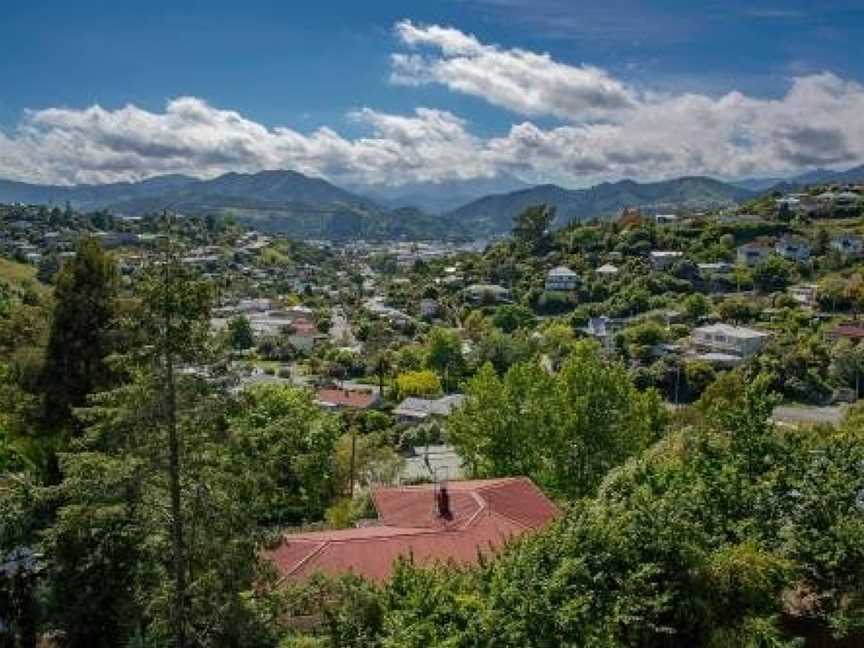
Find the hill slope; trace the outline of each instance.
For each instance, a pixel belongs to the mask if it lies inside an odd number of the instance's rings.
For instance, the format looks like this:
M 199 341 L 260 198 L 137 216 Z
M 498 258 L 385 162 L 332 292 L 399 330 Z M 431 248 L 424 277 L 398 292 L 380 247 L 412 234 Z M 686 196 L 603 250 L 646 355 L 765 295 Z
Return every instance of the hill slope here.
M 541 185 L 525 190 L 485 197 L 467 204 L 449 213 L 447 219 L 461 224 L 474 236 L 498 235 L 510 230 L 515 216 L 528 206 L 544 203 L 554 205 L 557 209 L 556 226 L 560 227 L 574 220 L 614 214 L 628 206 L 637 206 L 650 209 L 673 209 L 677 206 L 698 207 L 730 204 L 752 197 L 753 192 L 706 177 L 685 177 L 678 179 L 644 184 L 629 180 L 612 183 L 603 183 L 587 189 L 568 190 L 555 185 Z

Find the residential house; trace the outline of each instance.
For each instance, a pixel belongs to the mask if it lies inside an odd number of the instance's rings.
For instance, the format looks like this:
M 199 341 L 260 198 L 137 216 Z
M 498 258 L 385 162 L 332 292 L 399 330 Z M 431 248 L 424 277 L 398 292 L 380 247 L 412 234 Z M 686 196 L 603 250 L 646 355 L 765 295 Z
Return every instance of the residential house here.
M 827 337 L 832 340 L 847 339 L 856 342 L 864 339 L 864 321 L 853 320 L 844 322 L 838 325 L 827 333 Z
M 317 390 L 315 402 L 321 407 L 325 409 L 336 410 L 366 410 L 375 408 L 380 402 L 380 395 L 376 392 L 371 390 L 330 388 L 322 388 Z
M 807 307 L 812 307 L 816 305 L 817 301 L 818 286 L 815 284 L 799 284 L 801 285 L 790 286 L 787 290 L 788 294 L 798 303 Z
M 691 333 L 692 341 L 696 347 L 713 352 L 728 353 L 743 358 L 749 357 L 760 351 L 770 336 L 769 333 L 745 327 L 735 326 L 723 323 L 717 323 L 694 328 Z
M 653 251 L 649 253 L 651 262 L 655 270 L 664 270 L 683 258 L 683 253 L 679 251 Z
M 804 239 L 797 237 L 784 236 L 775 243 L 775 252 L 780 256 L 788 260 L 798 262 L 804 262 L 809 259 L 811 251 L 809 243 Z
M 589 318 L 587 325 L 580 330 L 587 335 L 597 340 L 606 350 L 611 350 L 614 340 L 614 335 L 624 327 L 624 320 L 613 318 L 604 315 L 602 316 Z
M 419 307 L 420 315 L 421 317 L 429 319 L 436 317 L 440 310 L 440 305 L 436 299 L 421 299 Z
M 471 284 L 464 291 L 466 297 L 471 301 L 478 303 L 486 302 L 491 303 L 506 301 L 510 299 L 510 291 L 502 286 L 491 284 Z
M 461 405 L 464 401 L 464 396 L 460 394 L 450 394 L 437 399 L 427 399 L 412 397 L 406 398 L 393 410 L 393 414 L 399 422 L 410 423 L 420 423 L 435 417 L 442 418 L 448 417 L 453 409 Z
M 410 558 L 416 564 L 424 566 L 445 563 L 467 566 L 492 556 L 510 540 L 544 528 L 560 516 L 560 511 L 529 478 L 522 477 L 482 480 L 460 481 L 372 490 L 372 498 L 378 517 L 358 528 L 301 533 L 287 533 L 282 536 L 280 545 L 266 554 L 280 575 L 282 582 L 303 582 L 317 573 L 335 576 L 351 573 L 373 582 L 384 583 L 391 577 L 394 565 L 399 558 Z
M 578 275 L 574 271 L 567 267 L 563 266 L 559 266 L 550 270 L 547 275 L 545 282 L 545 289 L 548 291 L 570 291 L 575 290 L 578 284 Z
M 604 278 L 611 278 L 615 276 L 619 273 L 619 268 L 611 263 L 606 263 L 597 268 L 596 268 L 595 272 L 599 275 Z
M 737 248 L 736 257 L 738 263 L 750 267 L 755 266 L 771 254 L 771 248 L 759 242 L 752 242 L 741 245 Z
M 711 263 L 701 263 L 696 265 L 701 275 L 704 276 L 714 274 L 727 274 L 731 272 L 733 267 L 732 264 L 725 262 L 713 262 Z
M 671 214 L 655 214 L 655 223 L 658 225 L 670 225 L 678 223 L 679 219 L 677 215 Z
M 835 250 L 845 256 L 852 257 L 859 257 L 864 251 L 864 239 L 856 235 L 849 233 L 843 233 L 832 238 L 829 244 L 831 249 Z

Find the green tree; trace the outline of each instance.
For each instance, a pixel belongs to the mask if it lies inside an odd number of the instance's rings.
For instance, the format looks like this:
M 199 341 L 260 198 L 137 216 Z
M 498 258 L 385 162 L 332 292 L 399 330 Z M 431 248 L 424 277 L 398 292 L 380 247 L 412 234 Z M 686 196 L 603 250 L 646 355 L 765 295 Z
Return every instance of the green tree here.
M 435 371 L 441 379 L 442 386 L 448 391 L 454 389 L 465 372 L 465 362 L 462 351 L 462 340 L 457 330 L 440 327 L 435 327 L 430 333 L 428 345 L 428 353 L 426 363 L 427 367 Z
M 80 427 L 73 417 L 73 409 L 86 405 L 88 395 L 109 388 L 117 378 L 106 360 L 117 347 L 116 323 L 117 307 L 117 273 L 114 260 L 104 253 L 97 240 L 86 238 L 80 242 L 75 258 L 67 262 L 55 279 L 55 303 L 39 389 L 43 396 L 43 428 L 48 435 L 61 434 L 61 448 L 69 437 L 80 432 Z M 59 476 L 52 470 L 51 480 L 56 480 Z
M 399 374 L 396 379 L 397 390 L 400 397 L 415 396 L 431 397 L 440 394 L 442 390 L 441 382 L 436 373 L 428 370 L 422 370 L 420 371 L 413 371 Z
M 254 334 L 249 319 L 244 316 L 237 316 L 230 319 L 228 323 L 228 337 L 230 346 L 235 349 L 240 350 L 250 349 L 254 344 Z
M 763 292 L 767 292 L 784 289 L 790 281 L 791 273 L 790 264 L 779 256 L 772 255 L 759 263 L 753 268 L 752 273 L 753 281 L 757 289 Z
M 257 577 L 253 507 L 247 506 L 256 496 L 255 470 L 231 459 L 226 432 L 227 383 L 215 358 L 209 330 L 213 288 L 196 276 L 170 251 L 137 281 L 137 307 L 129 318 L 130 352 L 121 360 L 128 382 L 94 397 L 93 406 L 82 413 L 89 427 L 74 449 L 61 457 L 63 479 L 56 494 L 60 497 L 57 520 L 47 535 L 56 578 L 52 590 L 65 594 L 66 617 L 75 630 L 75 619 L 83 619 L 83 632 L 100 634 L 86 645 L 115 645 L 133 639 L 177 646 L 232 644 L 248 627 L 248 606 L 242 594 Z M 85 622 L 105 606 L 105 618 L 116 618 L 110 630 Z M 104 588 L 104 598 L 80 596 L 81 591 Z M 67 589 L 77 585 L 78 597 Z
M 247 505 L 254 508 L 259 524 L 296 524 L 320 519 L 337 489 L 334 480 L 334 452 L 340 429 L 338 418 L 322 412 L 308 390 L 282 385 L 263 385 L 244 392 L 238 413 L 231 421 L 233 456 L 238 465 L 246 465 L 254 472 L 257 482 L 257 497 Z
M 665 417 L 659 398 L 653 391 L 643 393 L 636 391 L 624 366 L 602 360 L 594 345 L 582 342 L 576 345 L 558 374 L 549 374 L 535 362 L 513 365 L 501 379 L 489 364 L 485 365 L 467 385 L 465 405 L 450 416 L 447 425 L 448 434 L 473 474 L 479 477 L 527 475 L 545 487 L 561 495 L 578 496 L 592 492 L 605 472 L 655 440 L 662 428 Z
M 526 208 L 514 220 L 513 236 L 516 242 L 522 246 L 530 253 L 539 253 L 549 241 L 549 231 L 555 218 L 555 208 L 548 205 L 540 205 Z
M 515 304 L 506 304 L 498 307 L 493 315 L 492 320 L 493 324 L 502 331 L 506 333 L 511 333 L 520 328 L 527 328 L 532 326 L 535 320 L 534 315 L 529 309 L 523 306 Z

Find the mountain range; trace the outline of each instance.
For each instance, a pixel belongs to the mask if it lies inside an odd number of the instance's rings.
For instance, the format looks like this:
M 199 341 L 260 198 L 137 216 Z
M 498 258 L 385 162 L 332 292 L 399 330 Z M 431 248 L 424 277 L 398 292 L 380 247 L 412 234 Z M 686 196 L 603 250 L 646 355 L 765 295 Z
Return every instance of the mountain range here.
M 763 191 L 775 188 L 780 188 L 786 190 L 797 187 L 802 187 L 813 184 L 844 183 L 858 182 L 864 180 L 864 164 L 849 169 L 838 171 L 820 168 L 815 169 L 802 174 L 787 178 L 776 177 L 754 178 L 749 178 L 733 181 L 732 184 L 747 189 L 758 191 Z
M 352 187 L 353 191 L 295 171 L 275 170 L 249 174 L 232 172 L 207 180 L 180 175 L 158 176 L 141 181 L 93 185 L 53 186 L 0 180 L 0 201 L 72 206 L 82 210 L 107 209 L 117 214 L 139 215 L 168 209 L 187 214 L 233 214 L 241 221 L 264 231 L 280 232 L 296 238 L 357 239 L 403 238 L 408 239 L 452 238 L 469 240 L 503 235 L 511 230 L 514 216 L 528 206 L 544 203 L 557 207 L 556 227 L 571 221 L 615 214 L 628 205 L 660 211 L 686 207 L 701 208 L 734 204 L 753 197 L 780 183 L 784 189 L 815 182 L 847 182 L 864 178 L 864 166 L 844 171 L 817 170 L 792 179 L 753 179 L 729 183 L 701 176 L 646 183 L 624 180 L 583 189 L 567 189 L 551 184 L 528 186 L 508 176 L 439 184 L 428 183 L 393 189 L 378 187 Z

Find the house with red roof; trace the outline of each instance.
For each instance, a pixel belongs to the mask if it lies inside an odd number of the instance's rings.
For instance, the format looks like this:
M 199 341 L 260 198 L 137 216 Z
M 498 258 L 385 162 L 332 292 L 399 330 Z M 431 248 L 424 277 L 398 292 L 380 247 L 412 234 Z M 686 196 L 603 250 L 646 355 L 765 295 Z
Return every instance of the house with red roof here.
M 370 390 L 330 388 L 322 388 L 317 390 L 316 395 L 316 403 L 321 407 L 325 409 L 336 410 L 364 410 L 372 408 L 379 404 L 380 400 L 379 394 Z
M 377 489 L 371 494 L 379 517 L 372 524 L 350 529 L 304 533 L 286 533 L 278 546 L 267 553 L 284 581 L 303 581 L 317 572 L 332 576 L 350 572 L 374 582 L 384 582 L 391 576 L 395 561 L 401 557 L 410 557 L 417 564 L 451 563 L 458 565 L 474 565 L 481 555 L 492 556 L 509 540 L 541 529 L 560 516 L 560 511 L 529 478 L 520 477 L 482 480 L 456 481 L 447 483 Z

